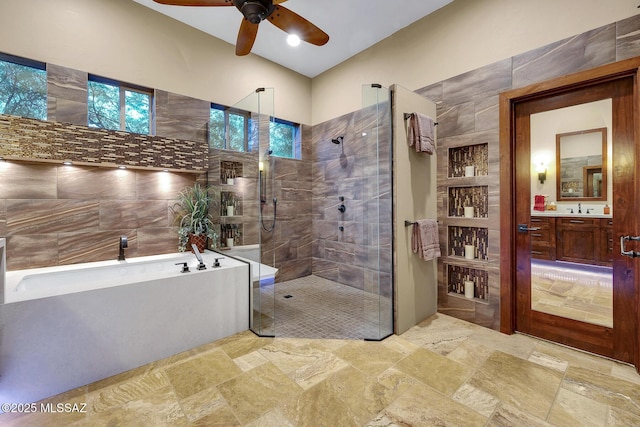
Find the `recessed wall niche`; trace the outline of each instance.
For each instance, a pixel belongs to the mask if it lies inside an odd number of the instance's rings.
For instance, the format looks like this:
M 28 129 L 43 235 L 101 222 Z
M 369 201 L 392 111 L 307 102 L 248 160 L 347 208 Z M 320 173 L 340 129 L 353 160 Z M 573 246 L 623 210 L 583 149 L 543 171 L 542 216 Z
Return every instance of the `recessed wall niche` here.
M 489 298 L 488 273 L 487 271 L 473 268 L 449 264 L 446 265 L 447 271 L 447 285 L 448 293 L 460 296 L 465 296 L 465 287 L 467 282 L 472 282 L 474 287 L 473 299 L 488 302 Z
M 450 187 L 448 191 L 448 196 L 449 208 L 448 215 L 451 217 L 465 217 L 465 208 L 473 207 L 473 218 L 488 218 L 488 188 L 487 184 L 482 186 L 454 187 Z
M 474 167 L 474 176 L 484 176 L 488 175 L 488 143 L 469 145 L 449 148 L 448 165 L 448 174 L 449 178 L 466 177 L 466 167 Z
M 463 257 L 470 260 L 475 260 L 488 261 L 488 228 L 456 226 L 448 226 L 449 256 Z M 469 254 L 472 249 L 472 256 Z M 472 246 L 473 249 L 467 248 Z

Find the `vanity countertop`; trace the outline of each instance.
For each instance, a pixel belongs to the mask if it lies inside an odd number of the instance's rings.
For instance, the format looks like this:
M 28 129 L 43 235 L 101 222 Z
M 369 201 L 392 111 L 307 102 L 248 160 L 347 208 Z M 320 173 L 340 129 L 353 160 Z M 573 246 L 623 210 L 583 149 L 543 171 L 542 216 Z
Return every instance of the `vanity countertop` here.
M 557 211 L 532 211 L 531 216 L 559 217 L 564 217 L 587 218 L 606 218 L 611 219 L 613 214 L 591 213 L 587 214 L 585 213 L 579 214 L 567 212 Z

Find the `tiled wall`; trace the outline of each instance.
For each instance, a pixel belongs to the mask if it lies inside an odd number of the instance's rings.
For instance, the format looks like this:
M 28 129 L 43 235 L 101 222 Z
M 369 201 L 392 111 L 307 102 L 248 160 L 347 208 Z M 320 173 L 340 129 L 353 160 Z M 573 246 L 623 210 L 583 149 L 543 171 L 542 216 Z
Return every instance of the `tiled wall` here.
M 2 162 L 0 166 L 0 234 L 7 237 L 7 268 L 11 270 L 114 259 L 118 256 L 119 236 L 128 235 L 129 246 L 125 255 L 129 257 L 177 252 L 177 234 L 168 209 L 177 192 L 195 181 L 197 175 L 166 172 L 139 171 L 107 168 Z
M 390 132 L 389 111 L 380 119 L 383 125 L 378 127 L 376 110 L 369 108 L 342 116 L 315 126 L 312 135 L 313 163 L 313 274 L 361 289 L 372 290 L 377 287 L 377 272 L 388 277 L 391 271 L 391 215 Z M 344 135 L 342 145 L 335 145 L 331 140 Z M 338 209 L 341 204 L 345 204 L 346 210 L 343 214 Z M 382 293 L 390 294 L 391 290 L 389 286 Z M 379 152 L 376 136 L 380 142 Z M 384 279 L 380 282 L 391 283 Z
M 499 305 L 500 285 L 499 262 L 500 245 L 499 220 L 499 126 L 498 93 L 505 91 L 640 55 L 640 14 L 622 21 L 593 30 L 486 66 L 415 91 L 438 103 L 438 159 L 439 217 L 444 218 L 449 214 L 448 200 L 447 151 L 452 147 L 488 143 L 488 172 L 491 182 L 488 189 L 489 205 L 486 220 L 482 218 L 482 227 L 488 227 L 488 262 L 486 266 L 488 273 L 488 304 L 448 296 L 446 273 L 443 262 L 439 262 L 439 276 L 438 311 L 495 329 L 499 329 Z M 443 229 L 440 236 L 441 246 L 446 248 L 448 236 L 447 230 Z

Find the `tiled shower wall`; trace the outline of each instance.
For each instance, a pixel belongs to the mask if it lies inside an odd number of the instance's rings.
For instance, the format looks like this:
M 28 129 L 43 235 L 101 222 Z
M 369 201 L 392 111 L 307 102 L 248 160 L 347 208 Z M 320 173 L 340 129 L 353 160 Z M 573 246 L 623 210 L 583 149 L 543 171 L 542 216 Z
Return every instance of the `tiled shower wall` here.
M 448 199 L 447 152 L 450 147 L 488 143 L 489 176 L 495 177 L 495 184 L 488 186 L 489 207 L 487 220 L 482 219 L 482 227 L 488 227 L 488 304 L 448 296 L 446 273 L 443 262 L 439 262 L 438 295 L 438 311 L 488 327 L 499 329 L 499 306 L 500 284 L 499 259 L 500 248 L 499 217 L 500 196 L 499 191 L 499 127 L 498 94 L 504 91 L 633 57 L 640 56 L 640 14 L 633 17 L 509 58 L 420 89 L 416 92 L 438 103 L 438 168 L 439 217 L 446 217 L 449 213 Z M 447 247 L 448 231 L 444 229 L 440 231 L 441 248 Z
M 368 108 L 338 117 L 313 127 L 312 145 L 313 165 L 313 274 L 361 289 L 377 292 L 378 281 L 377 275 L 380 270 L 381 278 L 380 283 L 390 283 L 391 263 L 391 199 L 390 136 L 389 107 L 381 118 L 375 108 Z M 336 145 L 330 141 L 340 136 L 344 137 L 342 144 Z M 383 286 L 382 293 L 390 297 L 391 286 Z M 347 210 L 342 214 L 338 209 L 342 203 Z

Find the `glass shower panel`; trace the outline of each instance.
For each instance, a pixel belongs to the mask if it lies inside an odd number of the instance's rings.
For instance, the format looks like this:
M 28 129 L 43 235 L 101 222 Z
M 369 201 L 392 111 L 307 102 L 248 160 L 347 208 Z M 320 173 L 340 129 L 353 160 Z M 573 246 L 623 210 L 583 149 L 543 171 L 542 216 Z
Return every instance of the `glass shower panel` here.
M 274 191 L 274 178 L 273 161 L 269 151 L 269 126 L 274 117 L 274 88 L 259 88 L 232 107 L 249 114 L 247 137 L 247 150 L 254 155 L 245 176 L 253 183 L 246 191 L 244 206 L 245 233 L 250 233 L 258 243 L 257 259 L 252 259 L 250 302 L 250 329 L 259 336 L 275 336 L 276 313 L 275 308 L 275 261 L 273 251 L 267 250 L 271 237 L 270 226 L 274 222 L 276 198 Z
M 391 144 L 392 139 L 391 106 L 390 90 L 379 85 L 362 85 L 362 100 L 363 104 L 359 121 L 359 134 L 361 138 L 361 165 L 363 188 L 362 244 L 360 246 L 361 256 L 364 272 L 364 293 L 363 297 L 365 330 L 365 340 L 382 340 L 393 333 L 392 226 L 392 199 L 391 195 L 392 171 Z

